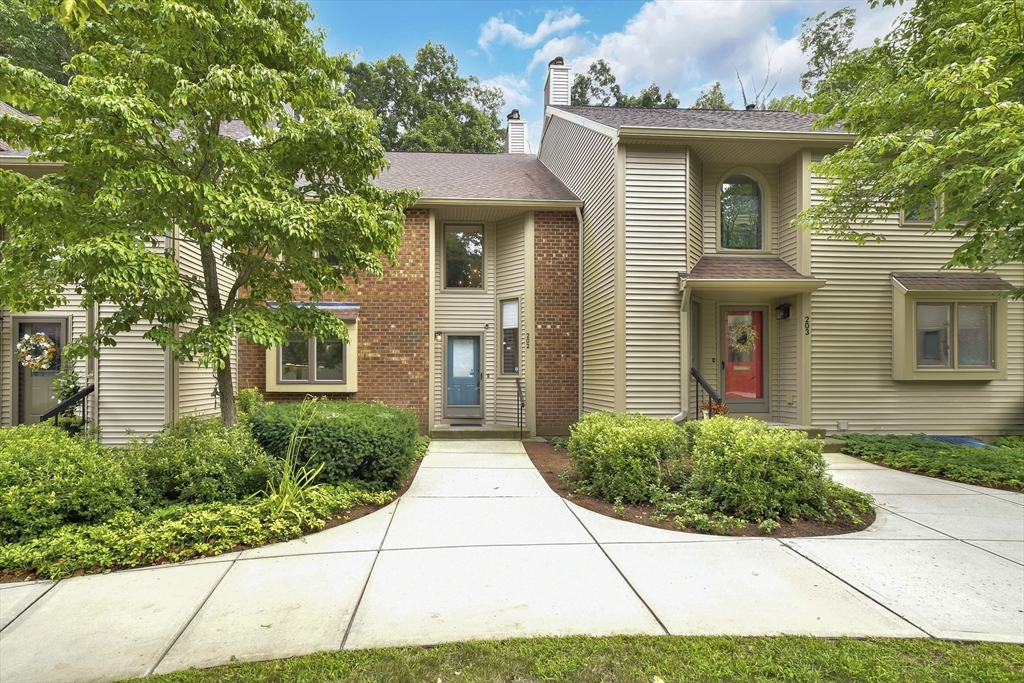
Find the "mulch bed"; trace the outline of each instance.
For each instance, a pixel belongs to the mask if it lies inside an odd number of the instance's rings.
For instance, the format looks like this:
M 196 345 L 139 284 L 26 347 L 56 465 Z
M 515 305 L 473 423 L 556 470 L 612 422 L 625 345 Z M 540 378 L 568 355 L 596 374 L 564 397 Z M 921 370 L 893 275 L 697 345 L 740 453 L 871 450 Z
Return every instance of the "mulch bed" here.
M 551 443 L 542 441 L 524 441 L 524 446 L 530 459 L 553 491 L 583 508 L 611 517 L 643 525 L 676 531 L 680 531 L 671 517 L 660 521 L 650 518 L 657 510 L 656 506 L 650 503 L 620 506 L 620 512 L 616 511 L 613 504 L 596 497 L 573 492 L 572 488 L 578 479 L 565 448 L 555 449 Z M 873 510 L 862 515 L 863 523 L 855 526 L 847 518 L 831 524 L 810 520 L 799 520 L 795 522 L 782 521 L 770 536 L 778 538 L 788 538 L 845 534 L 863 530 L 874 522 L 876 514 Z M 745 527 L 731 532 L 728 536 L 765 537 L 765 533 L 752 522 Z M 709 535 L 722 535 L 686 529 L 686 533 L 703 533 Z M 561 476 L 566 470 L 570 473 L 566 477 Z
M 361 505 L 332 516 L 326 519 L 324 527 L 311 533 L 316 533 L 330 529 L 370 514 L 391 504 L 394 500 L 381 505 Z M 79 570 L 70 576 L 77 576 L 153 566 L 160 566 L 178 563 L 158 557 L 156 561 L 131 567 L 119 567 L 115 568 L 99 567 L 92 570 Z M 35 572 L 17 572 L 10 570 L 0 570 L 0 584 L 38 580 L 46 577 L 39 577 Z M 407 491 L 416 475 L 423 459 L 418 457 L 400 488 L 396 489 L 396 499 Z M 253 547 L 245 544 L 239 544 L 221 554 L 246 550 Z M 215 556 L 197 556 L 183 562 Z

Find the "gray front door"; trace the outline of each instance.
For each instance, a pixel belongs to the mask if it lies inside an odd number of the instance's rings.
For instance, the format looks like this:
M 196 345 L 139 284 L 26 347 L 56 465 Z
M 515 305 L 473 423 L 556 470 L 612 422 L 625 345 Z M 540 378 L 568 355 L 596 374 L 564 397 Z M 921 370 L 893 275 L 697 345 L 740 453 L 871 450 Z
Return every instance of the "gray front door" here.
M 57 404 L 57 400 L 53 398 L 53 382 L 61 368 L 61 350 L 64 344 L 64 324 L 59 321 L 26 321 L 18 323 L 16 341 L 29 334 L 44 333 L 57 349 L 56 355 L 48 369 L 31 370 L 23 365 L 15 358 L 18 374 L 17 419 L 17 424 L 33 424 L 39 422 L 39 416 Z
M 446 400 L 445 413 L 447 417 L 482 417 L 480 364 L 480 337 L 476 335 L 470 336 L 453 336 L 447 336 L 446 363 Z

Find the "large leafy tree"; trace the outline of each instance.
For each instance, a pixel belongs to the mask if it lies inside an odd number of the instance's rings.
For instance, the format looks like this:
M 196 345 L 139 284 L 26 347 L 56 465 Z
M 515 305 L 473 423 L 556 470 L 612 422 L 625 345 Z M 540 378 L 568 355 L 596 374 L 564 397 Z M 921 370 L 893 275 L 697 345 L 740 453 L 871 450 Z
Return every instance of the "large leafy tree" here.
M 589 105 L 642 108 L 678 108 L 680 101 L 670 90 L 663 95 L 658 84 L 652 83 L 635 96 L 624 93 L 609 65 L 603 59 L 599 59 L 592 63 L 585 74 L 577 74 L 571 89 L 571 105 L 576 106 L 585 106 Z
M 802 103 L 817 112 L 828 112 L 838 100 L 856 88 L 858 82 L 852 79 L 856 69 L 845 69 L 847 76 L 842 79 L 835 67 L 841 62 L 852 63 L 868 55 L 867 49 L 851 50 L 856 20 L 856 10 L 850 7 L 843 7 L 830 14 L 822 12 L 803 21 L 799 44 L 808 61 L 807 70 L 800 77 L 801 87 L 811 100 Z
M 710 88 L 702 89 L 691 108 L 696 109 L 719 110 L 729 110 L 733 109 L 732 102 L 727 100 L 721 86 L 721 81 L 716 81 Z
M 417 53 L 415 63 L 411 66 L 400 53 L 375 62 L 360 62 L 347 67 L 347 90 L 356 106 L 373 112 L 382 121 L 378 137 L 387 150 L 495 153 L 503 151 L 504 135 L 500 114 L 504 101 L 501 89 L 482 86 L 476 77 L 459 75 L 458 61 L 445 47 L 428 41 Z
M 49 13 L 40 13 L 40 8 L 35 6 L 28 0 L 0 0 L 0 57 L 7 57 L 13 64 L 37 70 L 49 78 L 66 84 L 68 79 L 64 69 L 74 52 L 73 44 L 68 34 L 57 20 Z
M 0 138 L 31 150 L 34 160 L 63 162 L 62 170 L 37 179 L 0 170 L 0 219 L 10 235 L 0 246 L 0 301 L 15 311 L 41 310 L 65 302 L 67 286 L 83 295 L 83 307 L 112 302 L 117 310 L 99 319 L 94 335 L 76 341 L 71 352 L 115 344 L 117 335 L 140 323 L 150 326 L 145 335 L 181 359 L 193 359 L 216 370 L 225 424 L 235 422 L 230 349 L 237 335 L 263 345 L 280 345 L 292 329 L 308 336 L 347 338 L 345 325 L 328 311 L 291 303 L 293 283 L 303 282 L 314 300 L 328 290 L 341 291 L 361 273 L 376 275 L 396 256 L 402 232 L 403 210 L 414 198 L 411 193 L 382 191 L 370 182 L 387 164 L 372 115 L 353 106 L 341 92 L 346 59 L 326 55 L 322 34 L 307 27 L 313 12 L 297 0 L 122 0 L 67 26 L 81 50 L 71 60 L 72 79 L 66 86 L 0 57 L 0 98 L 40 115 L 39 121 L 0 116 Z M 203 272 L 194 276 L 180 271 L 172 251 L 187 247 L 199 252 Z M 246 136 L 224 134 L 242 125 L 249 130 Z
M 949 234 L 960 242 L 948 265 L 980 270 L 1024 260 L 1024 72 L 1024 9 L 1022 0 L 934 0 L 916 3 L 897 23 L 893 31 L 867 51 L 850 59 L 840 59 L 830 70 L 818 90 L 832 81 L 857 84 L 818 121 L 822 127 L 841 123 L 860 136 L 856 144 L 829 156 L 815 170 L 833 182 L 824 192 L 824 201 L 803 213 L 800 226 L 860 242 L 880 236 L 856 227 L 877 214 L 879 203 L 891 210 L 913 210 L 939 200 L 942 208 L 932 230 Z M 1014 297 L 1024 296 L 1024 287 L 1013 292 Z

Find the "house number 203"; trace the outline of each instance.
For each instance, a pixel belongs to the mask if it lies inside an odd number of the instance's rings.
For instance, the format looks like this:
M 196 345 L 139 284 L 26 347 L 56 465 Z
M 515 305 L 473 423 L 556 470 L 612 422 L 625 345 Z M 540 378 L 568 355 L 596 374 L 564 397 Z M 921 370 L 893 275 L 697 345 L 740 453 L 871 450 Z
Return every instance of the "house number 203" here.
M 809 335 L 810 333 L 810 320 L 809 316 L 805 316 L 804 322 L 804 326 L 805 336 Z

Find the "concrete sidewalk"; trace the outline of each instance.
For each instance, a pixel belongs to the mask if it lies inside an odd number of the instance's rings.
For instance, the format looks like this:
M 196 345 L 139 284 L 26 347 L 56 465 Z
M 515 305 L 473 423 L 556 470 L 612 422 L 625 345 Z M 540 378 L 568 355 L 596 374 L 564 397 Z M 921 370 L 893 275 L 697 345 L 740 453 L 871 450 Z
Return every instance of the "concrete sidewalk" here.
M 48 582 L 0 585 L 0 679 L 6 683 L 109 680 L 247 660 L 275 659 L 316 651 L 544 635 L 699 634 L 933 637 L 1024 642 L 1024 495 L 925 478 L 877 467 L 846 456 L 828 455 L 836 480 L 874 495 L 880 506 L 876 523 L 864 532 L 842 536 L 788 540 L 714 537 L 653 529 L 607 518 L 564 501 L 549 489 L 518 442 L 434 442 L 406 496 L 372 515 L 303 539 L 189 563 Z

